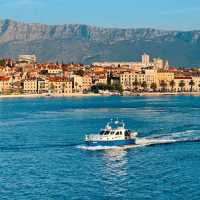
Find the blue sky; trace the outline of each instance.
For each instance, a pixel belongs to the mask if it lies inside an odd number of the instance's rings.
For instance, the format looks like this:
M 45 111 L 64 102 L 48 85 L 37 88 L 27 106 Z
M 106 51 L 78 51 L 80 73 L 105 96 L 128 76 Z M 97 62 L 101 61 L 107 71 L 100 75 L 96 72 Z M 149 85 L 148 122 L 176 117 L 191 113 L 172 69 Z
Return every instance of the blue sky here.
M 148 27 L 164 29 L 185 30 L 200 29 L 200 0 L 0 0 L 0 18 L 5 19 L 12 19 L 27 22 L 31 22 L 51 24 L 65 24 L 72 23 L 85 24 L 108 27 L 128 27 L 132 28 L 137 27 Z

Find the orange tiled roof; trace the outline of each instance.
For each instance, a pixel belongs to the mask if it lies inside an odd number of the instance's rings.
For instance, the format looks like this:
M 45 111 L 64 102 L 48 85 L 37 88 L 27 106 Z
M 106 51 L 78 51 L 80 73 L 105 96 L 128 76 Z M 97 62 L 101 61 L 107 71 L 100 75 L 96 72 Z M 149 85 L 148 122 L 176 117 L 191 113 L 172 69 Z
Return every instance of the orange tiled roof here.
M 0 77 L 0 81 L 9 81 L 10 78 L 9 77 L 1 76 Z
M 192 79 L 192 77 L 175 77 L 175 79 Z
M 34 77 L 29 77 L 31 78 L 26 78 L 25 81 L 33 81 L 37 79 Z
M 63 82 L 68 80 L 64 77 L 50 77 L 47 79 L 51 82 Z

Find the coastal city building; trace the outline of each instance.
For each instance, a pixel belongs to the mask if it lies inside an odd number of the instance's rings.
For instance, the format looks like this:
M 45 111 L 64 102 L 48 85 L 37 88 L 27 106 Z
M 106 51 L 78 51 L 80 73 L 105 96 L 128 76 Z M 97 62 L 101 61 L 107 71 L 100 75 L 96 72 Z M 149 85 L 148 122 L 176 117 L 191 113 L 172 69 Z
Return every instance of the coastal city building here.
M 191 87 L 190 84 L 190 83 L 192 79 L 191 77 L 175 77 L 174 82 L 175 82 L 174 86 L 174 90 L 177 92 L 189 92 Z
M 72 76 L 73 84 L 73 88 L 75 93 L 83 93 L 83 77 L 78 75 L 74 75 Z
M 196 92 L 200 91 L 200 76 L 192 76 L 192 80 L 193 82 L 192 86 L 192 90 Z
M 72 92 L 72 82 L 63 77 L 49 77 L 48 80 L 48 88 L 50 92 L 50 93 L 57 94 L 71 94 Z
M 141 58 L 141 61 L 127 62 L 96 62 L 91 65 L 76 64 L 72 63 L 68 64 L 48 63 L 36 63 L 36 55 L 20 55 L 17 61 L 9 59 L 2 60 L 0 68 L 0 94 L 60 94 L 58 95 L 81 94 L 91 92 L 98 92 L 98 87 L 101 90 L 112 90 L 116 92 L 116 90 L 135 93 L 140 92 L 200 92 L 200 71 L 196 68 L 182 68 L 170 67 L 168 61 L 158 58 L 151 59 L 150 55 L 144 53 Z
M 142 56 L 142 64 L 146 66 L 148 66 L 150 62 L 150 56 L 148 54 L 144 53 Z
M 137 87 L 137 88 L 141 87 L 144 82 L 146 84 L 146 89 L 150 89 L 152 83 L 156 83 L 158 82 L 157 77 L 157 71 L 155 70 L 143 70 L 143 71 L 135 73 L 125 73 L 120 75 L 120 83 L 122 84 L 122 88 L 125 90 L 130 89 L 132 90 Z
M 86 76 L 85 74 L 82 78 L 82 87 L 84 91 L 87 91 L 91 89 L 92 85 L 92 77 L 91 76 L 86 74 Z
M 48 73 L 48 74 L 55 75 L 62 75 L 63 73 L 62 67 L 58 65 L 52 64 L 51 64 L 47 66 L 46 69 Z
M 36 55 L 19 55 L 18 60 L 19 63 L 23 63 L 32 64 L 36 63 L 37 60 Z
M 36 94 L 38 90 L 38 85 L 37 78 L 27 78 L 29 79 L 25 79 L 23 83 L 23 89 L 25 93 Z
M 99 75 L 98 77 L 95 77 L 95 84 L 107 84 L 108 82 L 107 76 L 105 74 L 101 74 L 103 75 Z
M 141 57 L 141 61 L 122 62 L 103 62 L 95 62 L 94 61 L 93 66 L 110 67 L 120 68 L 127 67 L 136 71 L 140 71 L 142 69 L 151 67 L 152 68 L 157 70 L 159 69 L 163 69 L 167 70 L 169 68 L 169 64 L 168 60 L 164 60 L 158 57 L 159 58 L 153 58 L 153 60 L 150 59 L 150 55 L 149 55 L 146 53 L 144 53 Z
M 10 88 L 10 79 L 11 78 L 7 77 L 0 76 L 0 94 L 5 93 L 7 93 Z

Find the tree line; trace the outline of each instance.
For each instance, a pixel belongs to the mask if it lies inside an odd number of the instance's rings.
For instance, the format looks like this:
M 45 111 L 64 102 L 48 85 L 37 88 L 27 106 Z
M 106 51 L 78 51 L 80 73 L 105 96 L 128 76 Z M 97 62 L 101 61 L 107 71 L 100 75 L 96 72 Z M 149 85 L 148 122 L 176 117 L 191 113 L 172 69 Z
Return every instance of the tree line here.
M 145 81 L 141 83 L 136 80 L 132 83 L 133 88 L 133 92 L 134 91 L 136 92 L 140 90 L 144 91 L 148 91 L 148 86 L 146 81 L 145 83 Z M 150 88 L 151 89 L 155 92 L 159 89 L 157 88 L 160 87 L 160 91 L 162 92 L 166 92 L 167 91 L 167 87 L 168 85 L 166 81 L 162 80 L 158 86 L 157 83 L 151 83 Z M 179 82 L 179 86 L 181 90 L 182 93 L 184 90 L 184 86 L 185 88 L 186 84 L 183 79 Z M 174 88 L 176 83 L 174 82 L 176 81 L 172 80 L 169 83 L 170 89 L 171 87 L 171 92 L 174 92 Z M 195 87 L 195 83 L 192 79 L 189 83 L 190 87 L 190 92 L 194 91 L 193 90 L 194 85 Z M 197 86 L 200 87 L 200 84 Z

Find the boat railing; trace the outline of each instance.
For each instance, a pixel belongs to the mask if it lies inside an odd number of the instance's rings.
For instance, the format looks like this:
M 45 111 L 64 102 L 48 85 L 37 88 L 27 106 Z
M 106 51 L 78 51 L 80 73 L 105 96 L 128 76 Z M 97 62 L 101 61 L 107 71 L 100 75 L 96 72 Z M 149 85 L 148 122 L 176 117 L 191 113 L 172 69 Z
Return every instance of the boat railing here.
M 103 138 L 103 135 L 95 134 L 91 135 L 86 135 L 86 140 L 98 140 Z

